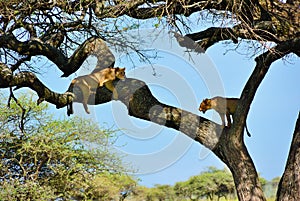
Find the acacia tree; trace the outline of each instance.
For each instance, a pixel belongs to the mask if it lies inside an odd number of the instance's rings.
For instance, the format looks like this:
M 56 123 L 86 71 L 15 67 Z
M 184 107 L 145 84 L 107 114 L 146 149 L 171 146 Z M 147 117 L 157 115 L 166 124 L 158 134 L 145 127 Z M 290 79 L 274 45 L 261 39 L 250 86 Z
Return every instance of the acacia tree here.
M 0 64 L 0 88 L 23 87 L 28 87 L 37 92 L 39 97 L 38 104 L 45 100 L 61 108 L 72 102 L 82 102 L 82 97 L 78 94 L 73 95 L 69 93 L 60 94 L 53 91 L 43 84 L 35 75 L 43 68 L 33 63 L 37 56 L 44 56 L 56 66 L 66 77 L 77 71 L 88 56 L 94 54 L 98 60 L 96 68 L 104 68 L 114 65 L 114 57 L 104 41 L 114 40 L 115 45 L 131 45 L 121 39 L 117 40 L 116 35 L 127 29 L 120 28 L 115 21 L 125 16 L 137 19 L 148 19 L 152 18 L 165 19 L 180 45 L 198 52 L 203 52 L 218 42 L 228 40 L 237 45 L 244 41 L 248 41 L 247 45 L 254 48 L 255 69 L 249 78 L 240 96 L 241 100 L 234 115 L 235 121 L 231 128 L 222 130 L 220 126 L 206 119 L 178 108 L 173 107 L 160 102 L 154 97 L 146 84 L 142 80 L 130 79 L 117 85 L 119 99 L 127 106 L 129 115 L 150 121 L 179 130 L 210 149 L 229 167 L 233 175 L 239 200 L 265 200 L 255 168 L 243 140 L 243 130 L 249 109 L 258 87 L 270 68 L 272 63 L 292 53 L 300 57 L 299 10 L 299 1 L 289 0 L 285 3 L 278 1 L 261 0 L 207 1 L 182 0 L 178 1 L 125 0 L 105 1 L 94 1 L 90 0 L 80 1 L 44 1 L 28 0 L 20 2 L 16 0 L 1 1 L 1 15 L 0 46 L 2 50 L 4 62 Z M 197 12 L 208 14 L 213 17 L 206 19 L 205 15 L 197 20 L 210 21 L 222 20 L 218 27 L 212 27 L 199 32 L 184 34 L 190 28 L 185 19 Z M 101 104 L 111 100 L 111 92 L 104 88 L 98 88 L 94 99 L 88 104 Z M 299 151 L 290 151 L 294 156 L 289 158 L 291 165 L 299 159 Z M 285 174 L 293 176 L 295 169 L 287 168 Z M 281 189 L 286 189 L 291 182 L 282 182 Z M 291 146 L 292 150 L 299 148 L 296 139 Z M 289 200 L 297 200 L 296 194 L 290 194 Z M 294 183 L 300 184 L 299 177 L 294 177 Z M 295 185 L 295 192 L 300 192 L 299 185 Z M 295 136 L 298 132 L 300 127 L 296 127 Z M 278 191 L 280 199 L 285 199 L 280 196 L 282 191 Z
M 223 170 L 219 170 L 213 167 L 210 167 L 208 171 L 203 172 L 199 175 L 193 176 L 186 182 L 186 188 L 191 188 L 190 192 L 192 192 L 194 197 L 196 197 L 195 201 L 202 197 L 205 197 L 210 200 L 215 200 L 215 196 L 217 196 L 218 201 L 221 197 L 225 197 L 226 201 L 229 194 L 233 195 L 234 193 L 234 189 L 233 180 L 231 175 L 230 172 L 225 169 Z
M 126 171 L 126 168 L 122 167 L 121 158 L 111 151 L 112 143 L 114 136 L 114 131 L 100 129 L 96 123 L 78 118 L 66 119 L 54 119 L 46 104 L 37 106 L 30 96 L 21 95 L 18 101 L 12 101 L 8 109 L 5 102 L 3 94 L 0 94 L 0 162 L 0 200 L 4 201 L 9 200 L 107 200 L 118 199 L 120 191 L 131 188 L 137 183 L 131 177 L 122 173 Z

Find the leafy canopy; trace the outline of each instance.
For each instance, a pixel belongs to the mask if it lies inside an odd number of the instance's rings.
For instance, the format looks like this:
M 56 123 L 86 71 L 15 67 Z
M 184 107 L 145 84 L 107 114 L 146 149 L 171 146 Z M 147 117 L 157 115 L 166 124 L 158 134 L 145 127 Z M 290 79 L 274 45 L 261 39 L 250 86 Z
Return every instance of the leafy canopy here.
M 3 94 L 0 99 L 0 178 L 0 200 L 23 200 L 28 199 L 32 200 L 63 199 L 91 199 L 110 198 L 119 194 L 120 189 L 128 188 L 136 183 L 133 179 L 120 173 L 125 170 L 122 166 L 121 159 L 111 151 L 115 132 L 111 130 L 100 129 L 94 122 L 78 118 L 66 119 L 56 119 L 49 113 L 47 104 L 36 105 L 32 98 L 24 95 L 18 98 L 18 104 L 12 100 L 9 109 L 5 103 Z M 103 181 L 105 181 L 106 191 L 103 187 Z

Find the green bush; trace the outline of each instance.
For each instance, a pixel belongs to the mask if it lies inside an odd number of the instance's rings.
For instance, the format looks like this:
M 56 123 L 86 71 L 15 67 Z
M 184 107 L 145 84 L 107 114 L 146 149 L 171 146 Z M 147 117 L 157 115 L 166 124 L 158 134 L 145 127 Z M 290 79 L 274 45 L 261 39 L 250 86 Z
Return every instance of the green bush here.
M 60 200 L 98 200 L 104 198 L 108 198 L 119 197 L 119 190 L 135 185 L 135 181 L 129 177 L 121 173 L 125 170 L 122 166 L 121 159 L 111 151 L 115 135 L 114 131 L 107 129 L 100 129 L 98 125 L 91 121 L 78 118 L 62 119 L 56 119 L 50 114 L 46 104 L 37 105 L 32 99 L 21 96 L 18 104 L 12 100 L 9 109 L 6 104 L 2 104 L 4 100 L 0 100 L 0 171 L 0 200 L 4 201 L 25 200 L 54 200 L 60 198 Z M 106 181 L 106 185 L 110 187 L 105 191 L 100 191 L 99 188 L 104 180 Z M 121 180 L 128 177 L 127 182 L 120 182 L 116 183 L 117 178 Z

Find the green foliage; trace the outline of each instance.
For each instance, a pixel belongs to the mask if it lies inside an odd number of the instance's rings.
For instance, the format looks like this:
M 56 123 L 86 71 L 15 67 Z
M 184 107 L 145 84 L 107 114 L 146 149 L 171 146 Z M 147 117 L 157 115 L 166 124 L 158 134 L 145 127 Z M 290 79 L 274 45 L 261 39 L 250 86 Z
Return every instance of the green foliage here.
M 12 101 L 9 109 L 1 97 L 0 103 L 0 200 L 47 200 L 60 198 L 63 200 L 86 200 L 108 198 L 119 196 L 119 191 L 136 184 L 134 180 L 125 175 L 121 174 L 124 169 L 121 164 L 120 158 L 110 151 L 114 135 L 114 131 L 100 129 L 96 124 L 89 120 L 85 120 L 77 118 L 55 120 L 47 109 L 47 105 L 43 104 L 39 106 L 29 98 L 21 95 L 19 105 Z
M 276 177 L 271 180 L 272 181 L 267 181 L 265 185 L 264 184 L 263 189 L 265 193 L 266 197 L 270 198 L 270 200 L 275 200 L 276 195 L 278 186 L 281 178 L 280 177 Z
M 175 196 L 175 194 L 172 186 L 166 185 L 156 185 L 155 187 L 149 190 L 148 191 L 146 196 L 146 200 L 149 201 L 157 200 L 162 201 L 169 201 L 174 200 Z
M 178 197 L 183 198 L 181 199 L 186 198 L 192 198 L 193 193 L 193 189 L 189 187 L 189 181 L 185 181 L 183 182 L 178 182 L 174 185 L 174 189 L 175 193 L 177 196 Z
M 144 186 L 138 186 L 134 188 L 133 193 L 125 200 L 132 201 L 140 200 L 153 201 L 167 200 L 172 201 L 182 201 L 199 200 L 206 201 L 210 200 L 227 201 L 237 201 L 238 199 L 235 192 L 235 188 L 232 176 L 228 169 L 224 168 L 223 170 L 218 169 L 214 167 L 210 167 L 205 171 L 201 172 L 199 175 L 193 176 L 186 181 L 177 182 L 174 186 L 166 185 L 156 185 L 152 188 L 142 187 Z M 275 194 L 280 178 L 274 178 L 271 182 L 259 177 L 265 192 L 268 196 L 268 200 L 275 200 Z
M 124 191 L 126 192 L 131 190 L 136 185 L 136 181 L 131 178 L 130 176 L 122 174 L 113 174 L 106 172 L 96 177 L 91 181 L 93 188 L 89 193 L 90 193 L 91 197 L 98 198 L 95 200 L 112 200 L 117 198 L 120 194 L 120 192 Z
M 268 181 L 264 178 L 259 176 L 259 180 L 261 184 L 262 188 L 264 188 Z
M 134 194 L 127 199 L 130 200 L 163 201 L 167 200 L 172 201 L 198 200 L 236 200 L 235 195 L 234 188 L 235 190 L 233 179 L 230 172 L 226 169 L 221 170 L 211 167 L 207 170 L 198 175 L 192 177 L 186 181 L 178 182 L 173 186 L 165 185 L 157 185 L 153 188 L 139 187 L 135 188 Z
M 206 198 L 212 200 L 216 197 L 219 198 L 223 197 L 227 198 L 228 195 L 233 195 L 235 190 L 233 179 L 230 172 L 226 169 L 222 170 L 219 170 L 211 166 L 207 171 L 203 172 L 199 175 L 191 177 L 188 181 L 184 182 L 180 182 L 176 183 L 174 187 L 176 194 L 182 196 L 183 198 L 188 197 L 192 200 L 197 200 L 201 198 Z

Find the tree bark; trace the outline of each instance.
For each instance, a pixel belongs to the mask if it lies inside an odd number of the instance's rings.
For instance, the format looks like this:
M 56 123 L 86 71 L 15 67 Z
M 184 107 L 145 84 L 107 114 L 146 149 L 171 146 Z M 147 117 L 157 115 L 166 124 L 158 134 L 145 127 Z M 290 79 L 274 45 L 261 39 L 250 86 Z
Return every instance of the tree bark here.
M 114 66 L 115 58 L 114 56 L 106 44 L 101 38 L 97 37 L 91 37 L 86 40 L 79 46 L 69 58 L 64 55 L 57 47 L 53 46 L 52 41 L 45 41 L 38 39 L 33 38 L 28 41 L 24 42 L 20 42 L 13 34 L 6 35 L 0 36 L 0 47 L 7 48 L 19 53 L 19 54 L 28 56 L 29 58 L 33 56 L 42 55 L 46 57 L 55 64 L 63 73 L 62 77 L 67 77 L 78 70 L 81 66 L 88 56 L 92 55 L 96 56 L 98 60 L 96 70 L 100 68 L 112 67 Z M 65 37 L 61 35 L 62 39 Z M 15 70 L 16 68 L 11 69 Z
M 128 78 L 124 81 L 115 81 L 115 86 L 117 91 L 119 95 L 119 100 L 127 106 L 129 115 L 135 117 L 149 121 L 171 128 L 178 130 L 185 134 L 196 141 L 197 141 L 212 150 L 216 145 L 222 132 L 222 127 L 219 125 L 207 119 L 187 111 L 159 102 L 152 94 L 149 88 L 143 81 L 135 79 Z M 99 95 L 96 95 L 96 99 L 100 98 Z
M 234 127 L 229 130 L 225 129 L 222 135 L 218 144 L 213 151 L 229 168 L 232 172 L 236 188 L 238 199 L 241 201 L 251 200 L 252 201 L 265 201 L 266 199 L 263 192 L 256 169 L 252 160 L 245 145 L 243 140 L 236 137 L 235 133 L 240 133 L 240 131 L 236 131 Z
M 293 139 L 291 145 L 290 151 L 284 173 L 279 183 L 276 199 L 276 201 L 299 201 L 300 199 L 300 112 L 299 112 L 297 121 L 294 132 Z

